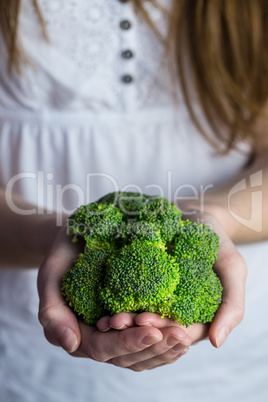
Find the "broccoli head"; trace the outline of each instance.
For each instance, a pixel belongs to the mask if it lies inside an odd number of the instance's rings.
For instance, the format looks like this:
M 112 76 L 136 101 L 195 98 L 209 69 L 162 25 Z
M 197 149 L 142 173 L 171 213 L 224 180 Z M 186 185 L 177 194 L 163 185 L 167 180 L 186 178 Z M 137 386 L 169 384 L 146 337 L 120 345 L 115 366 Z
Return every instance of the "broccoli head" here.
M 112 315 L 121 312 L 154 312 L 173 319 L 186 326 L 196 323 L 204 323 L 212 321 L 221 301 L 222 287 L 219 279 L 213 270 L 213 265 L 217 257 L 219 246 L 218 236 L 207 226 L 182 219 L 181 213 L 177 207 L 162 197 L 128 192 L 114 192 L 106 195 L 96 202 L 78 208 L 68 219 L 68 234 L 74 235 L 74 241 L 81 239 L 83 243 L 83 251 L 75 262 L 72 268 L 67 271 L 62 280 L 62 293 L 70 306 L 86 324 L 93 325 L 105 314 Z

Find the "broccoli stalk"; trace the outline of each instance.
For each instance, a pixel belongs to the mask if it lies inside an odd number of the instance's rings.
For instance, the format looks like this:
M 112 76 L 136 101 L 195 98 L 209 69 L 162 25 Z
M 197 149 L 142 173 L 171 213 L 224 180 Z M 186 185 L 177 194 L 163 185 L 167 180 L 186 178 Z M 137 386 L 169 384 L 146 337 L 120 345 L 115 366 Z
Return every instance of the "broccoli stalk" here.
M 107 195 L 96 202 L 81 207 L 73 213 L 68 222 L 68 233 L 74 235 L 74 241 L 80 238 L 84 240 L 84 250 L 62 279 L 62 293 L 70 306 L 87 325 L 95 325 L 104 314 L 112 315 L 121 312 L 140 312 L 147 311 L 154 312 L 173 319 L 186 326 L 196 323 L 211 322 L 221 302 L 222 288 L 220 281 L 212 269 L 219 249 L 219 240 L 217 235 L 207 226 L 182 219 L 179 209 L 162 197 L 126 192 L 116 192 Z

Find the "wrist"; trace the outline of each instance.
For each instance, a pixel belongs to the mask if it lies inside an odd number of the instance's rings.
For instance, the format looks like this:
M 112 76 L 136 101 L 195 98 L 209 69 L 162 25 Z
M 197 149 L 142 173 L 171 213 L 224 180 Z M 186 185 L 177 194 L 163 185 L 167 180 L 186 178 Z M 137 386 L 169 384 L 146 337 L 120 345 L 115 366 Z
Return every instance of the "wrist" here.
M 54 213 L 49 215 L 45 214 L 40 216 L 36 215 L 30 224 L 29 229 L 32 233 L 31 237 L 35 239 L 29 246 L 33 252 L 37 253 L 43 259 L 50 249 L 54 241 L 57 236 L 59 231 L 63 225 L 57 224 L 57 215 Z
M 213 221 L 217 220 L 220 225 L 229 238 L 233 241 L 236 242 L 239 236 L 239 224 L 235 221 L 230 212 L 227 206 L 223 205 L 218 202 L 207 202 L 202 204 L 194 201 L 190 203 L 185 202 L 180 204 L 179 207 L 183 215 L 183 219 L 187 219 L 196 221 L 200 223 L 203 223 L 212 227 L 214 226 Z
M 238 242 L 239 236 L 239 226 L 238 222 L 234 219 L 230 212 L 228 208 L 222 205 L 218 204 L 217 204 L 210 203 L 206 204 L 204 209 L 204 213 L 213 216 L 219 223 L 224 231 L 230 239 L 234 242 Z
M 47 215 L 49 214 L 26 216 L 18 217 L 16 238 L 13 242 L 17 243 L 13 245 L 17 248 L 17 254 L 19 258 L 11 257 L 7 263 L 9 265 L 20 268 L 34 268 L 39 266 L 47 254 L 55 240 L 62 225 L 57 225 L 57 216 L 55 213 Z
M 0 187 L 0 214 L 1 222 L 0 241 L 2 246 L 0 250 L 0 268 L 27 268 L 39 266 L 50 248 L 60 229 L 66 223 L 66 216 L 44 209 L 41 214 L 36 206 L 27 201 L 22 197 L 16 194 L 12 194 Z

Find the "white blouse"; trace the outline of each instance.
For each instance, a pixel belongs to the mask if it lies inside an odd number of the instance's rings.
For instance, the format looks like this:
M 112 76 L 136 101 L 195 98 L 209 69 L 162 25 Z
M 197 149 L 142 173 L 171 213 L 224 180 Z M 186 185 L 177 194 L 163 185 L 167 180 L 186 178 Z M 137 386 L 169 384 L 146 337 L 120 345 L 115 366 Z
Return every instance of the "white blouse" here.
M 189 116 L 178 82 L 174 74 L 174 65 L 166 58 L 162 41 L 135 12 L 130 1 L 116 0 L 39 0 L 50 41 L 44 39 L 36 13 L 30 1 L 23 0 L 20 22 L 20 40 L 32 64 L 24 66 L 22 74 L 13 73 L 12 78 L 7 75 L 7 54 L 2 37 L 0 42 L 0 183 L 37 205 L 38 213 L 42 213 L 42 206 L 70 214 L 79 204 L 93 201 L 108 192 L 120 189 L 161 195 L 172 201 L 181 197 L 195 197 L 201 202 L 207 188 L 217 186 L 231 177 L 243 167 L 247 159 L 246 147 L 241 144 L 241 151 L 234 151 L 227 156 L 219 156 L 197 131 Z M 268 246 L 266 242 L 239 248 L 248 262 L 247 307 L 245 318 L 220 350 L 214 349 L 207 340 L 192 348 L 186 356 L 174 364 L 147 372 L 137 373 L 85 359 L 76 359 L 48 343 L 44 338 L 42 328 L 37 319 L 38 301 L 36 286 L 37 270 L 22 270 L 14 271 L 3 268 L 0 273 L 0 402 L 12 402 L 131 401 L 151 402 L 204 401 L 267 401 L 268 353 L 268 329 L 266 318 L 268 272 L 266 266 Z M 167 18 L 152 5 L 145 4 L 160 33 L 164 38 L 167 30 Z M 169 10 L 172 0 L 160 0 L 161 5 Z M 197 98 L 192 98 L 201 119 Z

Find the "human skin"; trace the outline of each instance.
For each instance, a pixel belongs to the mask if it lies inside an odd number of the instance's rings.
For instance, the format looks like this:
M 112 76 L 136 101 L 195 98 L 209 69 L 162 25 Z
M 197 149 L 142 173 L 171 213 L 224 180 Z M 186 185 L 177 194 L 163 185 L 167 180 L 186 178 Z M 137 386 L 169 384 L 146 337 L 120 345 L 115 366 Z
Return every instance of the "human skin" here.
M 244 293 L 246 277 L 246 264 L 233 243 L 253 242 L 268 239 L 268 162 L 267 153 L 263 152 L 256 160 L 254 164 L 240 172 L 238 176 L 221 188 L 214 190 L 207 195 L 203 211 L 194 202 L 180 205 L 185 212 L 195 210 L 194 219 L 202 218 L 203 222 L 212 226 L 220 238 L 220 251 L 214 268 L 221 280 L 224 290 L 222 303 L 211 324 L 195 324 L 186 328 L 167 318 L 161 319 L 159 315 L 151 313 L 133 314 L 121 313 L 114 316 L 100 319 L 96 328 L 87 326 L 78 320 L 61 295 L 60 288 L 61 278 L 70 266 L 79 251 L 65 234 L 65 228 L 56 227 L 56 214 L 49 214 L 26 216 L 18 216 L 11 211 L 6 203 L 4 189 L 0 193 L 0 216 L 2 223 L 0 237 L 2 246 L 0 257 L 1 265 L 20 268 L 40 266 L 38 278 L 38 287 L 40 298 L 39 318 L 48 341 L 62 348 L 74 356 L 85 357 L 138 371 L 155 368 L 175 361 L 188 351 L 189 346 L 202 340 L 209 338 L 213 346 L 220 347 L 234 327 L 242 320 L 244 312 Z M 256 219 L 263 219 L 263 228 L 261 232 L 256 232 L 242 225 L 233 218 L 228 208 L 228 193 L 237 181 L 261 170 L 262 174 L 263 209 L 256 207 L 260 215 L 256 214 Z M 248 212 L 251 208 L 250 201 L 251 190 L 249 187 L 245 192 L 236 195 L 234 210 L 241 215 Z M 24 200 L 18 197 L 16 203 L 24 207 L 29 207 Z
M 221 280 L 224 290 L 222 303 L 211 325 L 194 324 L 187 329 L 170 319 L 162 319 L 159 315 L 151 313 L 133 314 L 122 313 L 111 317 L 104 317 L 98 321 L 97 328 L 86 325 L 77 320 L 75 316 L 60 293 L 60 286 L 61 280 L 67 268 L 71 266 L 78 252 L 66 236 L 64 229 L 60 231 L 57 239 L 39 271 L 38 284 L 40 299 L 40 309 L 39 318 L 44 328 L 45 335 L 49 342 L 57 346 L 61 346 L 67 351 L 77 357 L 88 357 L 97 361 L 110 363 L 137 371 L 154 368 L 161 365 L 171 363 L 186 353 L 190 345 L 208 337 L 214 346 L 219 347 L 224 341 L 228 334 L 242 320 L 244 309 L 244 291 L 246 276 L 246 265 L 233 243 L 225 233 L 215 218 L 206 214 L 207 219 L 219 235 L 221 243 L 217 261 L 214 268 Z

